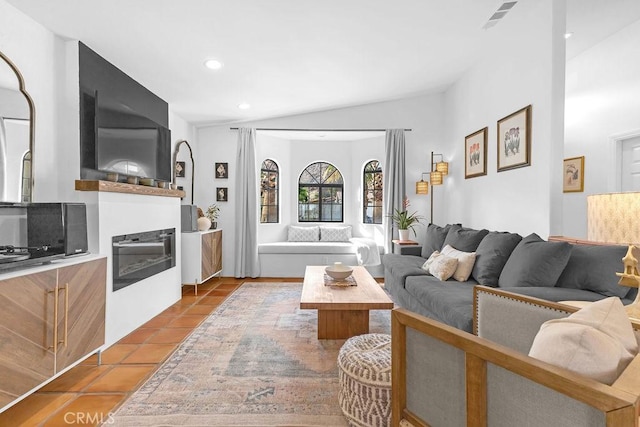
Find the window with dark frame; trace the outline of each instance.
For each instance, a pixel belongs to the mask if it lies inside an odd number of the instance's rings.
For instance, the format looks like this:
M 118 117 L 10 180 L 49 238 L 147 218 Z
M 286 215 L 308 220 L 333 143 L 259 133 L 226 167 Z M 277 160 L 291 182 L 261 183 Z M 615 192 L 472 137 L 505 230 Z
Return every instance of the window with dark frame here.
M 363 167 L 363 223 L 368 224 L 382 224 L 383 208 L 383 174 L 379 161 L 375 160 L 371 160 Z
M 342 175 L 338 169 L 332 164 L 324 162 L 316 162 L 307 166 L 300 176 L 298 186 L 298 218 L 299 222 L 343 222 L 343 196 L 344 184 Z
M 272 159 L 265 159 L 261 165 L 260 184 L 260 223 L 279 223 L 279 167 Z

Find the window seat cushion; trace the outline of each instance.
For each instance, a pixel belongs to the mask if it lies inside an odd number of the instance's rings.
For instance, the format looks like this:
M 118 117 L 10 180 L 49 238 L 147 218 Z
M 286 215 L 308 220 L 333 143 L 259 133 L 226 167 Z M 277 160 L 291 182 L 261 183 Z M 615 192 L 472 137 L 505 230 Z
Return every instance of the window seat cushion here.
M 319 241 L 315 242 L 281 242 L 263 243 L 258 245 L 258 253 L 264 253 L 287 254 L 352 254 L 355 252 L 353 243 L 349 242 L 324 242 Z

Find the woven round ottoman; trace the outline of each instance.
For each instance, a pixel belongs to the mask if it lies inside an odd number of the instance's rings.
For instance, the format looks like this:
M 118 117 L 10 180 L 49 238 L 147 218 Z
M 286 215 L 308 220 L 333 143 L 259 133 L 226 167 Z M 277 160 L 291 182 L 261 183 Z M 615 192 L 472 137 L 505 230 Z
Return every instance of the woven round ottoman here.
M 351 426 L 368 427 L 389 426 L 391 419 L 391 336 L 386 334 L 367 334 L 349 338 L 339 351 L 338 359 L 339 381 L 339 403 L 343 412 Z

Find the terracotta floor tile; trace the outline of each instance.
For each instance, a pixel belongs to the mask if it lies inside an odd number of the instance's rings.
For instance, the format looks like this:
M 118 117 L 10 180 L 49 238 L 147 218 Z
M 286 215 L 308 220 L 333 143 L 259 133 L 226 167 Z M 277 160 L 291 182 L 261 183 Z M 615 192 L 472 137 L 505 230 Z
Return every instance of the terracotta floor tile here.
M 209 292 L 207 296 L 212 297 L 225 297 L 229 295 L 234 291 L 230 290 L 224 290 L 214 289 Z
M 193 328 L 199 325 L 207 316 L 203 315 L 184 315 L 177 318 L 167 326 L 171 328 L 182 327 L 188 327 Z
M 181 300 L 176 303 L 183 306 L 188 305 L 186 306 L 191 305 L 195 303 L 199 297 L 191 295 L 192 296 L 183 296 Z
M 174 316 L 168 315 L 158 315 L 153 318 L 141 326 L 141 328 L 158 328 L 166 326 L 166 325 L 174 319 Z
M 57 412 L 43 425 L 46 427 L 69 427 L 70 425 L 77 426 L 95 426 L 104 424 L 109 426 L 109 416 L 114 410 L 127 396 L 124 392 L 117 394 L 101 394 L 83 395 L 74 400 L 68 405 Z
M 212 312 L 217 308 L 217 305 L 195 305 L 193 306 L 188 308 L 185 312 L 186 315 L 208 315 Z
M 56 411 L 75 398 L 78 395 L 71 393 L 35 393 L 0 414 L 0 426 L 34 426 L 39 424 Z
M 181 343 L 193 330 L 193 328 L 167 328 L 161 330 L 147 341 L 148 344 L 158 344 Z
M 179 303 L 177 303 L 164 310 L 161 314 L 161 315 L 166 316 L 178 316 L 184 312 L 189 306 L 187 305 L 183 305 Z
M 130 392 L 135 391 L 140 383 L 156 370 L 157 365 L 123 365 L 114 367 L 101 377 L 86 388 L 85 392 L 90 393 L 119 392 Z
M 214 305 L 216 306 L 223 302 L 226 298 L 226 296 L 203 296 L 203 297 L 199 299 L 196 303 L 196 305 Z
M 111 368 L 110 366 L 100 366 L 78 365 L 43 387 L 40 391 L 45 392 L 76 392 L 80 391 L 97 378 Z
M 105 365 L 112 365 L 120 363 L 123 359 L 129 355 L 134 351 L 140 347 L 140 344 L 125 344 L 117 343 L 110 347 L 102 353 L 102 357 L 101 362 Z
M 97 365 L 98 360 L 98 356 L 99 355 L 95 354 L 84 360 L 84 361 L 79 364 L 82 365 L 90 365 L 94 366 Z
M 218 290 L 235 290 L 236 288 L 240 286 L 240 284 L 228 283 L 224 283 L 215 288 Z
M 122 361 L 123 364 L 148 364 L 159 363 L 163 361 L 177 348 L 177 344 L 142 344 L 139 348 Z
M 128 335 L 121 339 L 117 344 L 140 344 L 144 342 L 151 336 L 161 329 L 157 328 L 140 328 L 135 330 Z

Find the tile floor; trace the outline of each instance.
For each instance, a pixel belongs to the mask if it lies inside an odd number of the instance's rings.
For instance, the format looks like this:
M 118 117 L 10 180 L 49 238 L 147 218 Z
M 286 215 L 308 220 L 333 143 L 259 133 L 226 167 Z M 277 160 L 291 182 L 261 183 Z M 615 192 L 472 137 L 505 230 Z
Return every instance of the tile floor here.
M 102 354 L 102 364 L 98 366 L 95 354 L 22 401 L 0 414 L 0 426 L 89 426 L 100 425 L 109 421 L 109 414 L 119 407 L 126 399 L 144 383 L 190 333 L 197 326 L 229 295 L 243 283 L 249 280 L 228 278 L 214 278 L 198 287 L 198 296 L 194 295 L 193 286 L 184 286 L 182 299 L 107 349 Z M 255 280 L 263 282 L 268 280 Z

